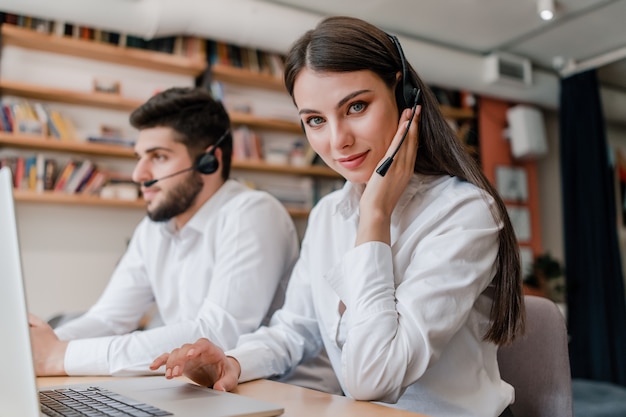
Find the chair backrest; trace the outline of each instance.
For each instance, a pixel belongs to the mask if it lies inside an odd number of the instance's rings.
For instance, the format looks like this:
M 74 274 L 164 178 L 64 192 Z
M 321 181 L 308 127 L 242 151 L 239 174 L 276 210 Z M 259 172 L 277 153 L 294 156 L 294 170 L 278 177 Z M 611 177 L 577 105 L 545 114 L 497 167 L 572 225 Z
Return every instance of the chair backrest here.
M 515 387 L 515 401 L 510 408 L 515 417 L 573 417 L 571 377 L 568 348 L 568 337 L 564 316 L 554 302 L 547 298 L 525 295 L 526 313 L 526 332 L 510 345 L 501 347 L 498 353 L 499 367 L 502 379 Z

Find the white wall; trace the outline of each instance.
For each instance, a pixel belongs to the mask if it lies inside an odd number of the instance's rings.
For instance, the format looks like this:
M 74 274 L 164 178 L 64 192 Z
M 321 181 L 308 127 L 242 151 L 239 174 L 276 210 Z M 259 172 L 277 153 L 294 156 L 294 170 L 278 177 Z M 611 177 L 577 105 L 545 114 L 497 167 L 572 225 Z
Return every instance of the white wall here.
M 145 213 L 142 209 L 126 208 L 89 207 L 60 205 L 47 205 L 28 203 L 17 203 L 16 209 L 24 275 L 28 305 L 31 312 L 45 319 L 60 312 L 70 312 L 83 311 L 95 302 L 108 280 L 117 262 L 123 253 L 134 228 Z

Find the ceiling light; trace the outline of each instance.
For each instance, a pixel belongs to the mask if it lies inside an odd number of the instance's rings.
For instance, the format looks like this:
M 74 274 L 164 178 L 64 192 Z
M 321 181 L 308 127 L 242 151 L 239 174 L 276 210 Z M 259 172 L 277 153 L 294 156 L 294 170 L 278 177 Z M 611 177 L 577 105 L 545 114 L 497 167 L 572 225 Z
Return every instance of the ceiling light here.
M 555 11 L 555 7 L 554 0 L 537 0 L 537 6 L 538 12 L 541 18 L 542 19 L 547 21 L 553 19 Z

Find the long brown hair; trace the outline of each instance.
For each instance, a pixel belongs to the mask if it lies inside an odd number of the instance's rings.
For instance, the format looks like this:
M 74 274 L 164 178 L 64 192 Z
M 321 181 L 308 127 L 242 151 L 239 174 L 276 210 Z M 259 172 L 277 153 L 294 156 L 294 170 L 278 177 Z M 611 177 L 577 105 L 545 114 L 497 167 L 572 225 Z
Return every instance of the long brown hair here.
M 471 155 L 466 150 L 444 118 L 434 94 L 419 77 L 411 65 L 407 62 L 407 71 L 413 85 L 422 90 L 422 108 L 419 121 L 419 144 L 414 171 L 421 174 L 454 176 L 477 186 L 493 197 L 497 205 L 492 213 L 497 223 L 502 223 L 503 227 L 499 232 L 499 246 L 494 284 L 493 302 L 491 310 L 491 325 L 483 338 L 499 345 L 510 343 L 524 328 L 524 309 L 521 270 L 517 241 L 503 201 Z M 346 72 L 369 70 L 375 73 L 391 88 L 396 87 L 398 73 L 402 67 L 401 56 L 391 37 L 387 33 L 364 21 L 349 17 L 336 16 L 327 18 L 320 22 L 316 28 L 307 32 L 293 44 L 286 58 L 284 79 L 287 90 L 292 97 L 296 77 L 303 68 L 324 72 Z

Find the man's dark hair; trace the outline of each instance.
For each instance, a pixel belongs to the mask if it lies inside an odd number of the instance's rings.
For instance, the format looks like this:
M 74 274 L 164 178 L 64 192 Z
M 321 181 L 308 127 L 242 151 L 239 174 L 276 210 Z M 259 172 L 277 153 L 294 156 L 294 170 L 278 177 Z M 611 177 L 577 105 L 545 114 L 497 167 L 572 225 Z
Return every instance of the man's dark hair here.
M 223 105 L 212 97 L 209 91 L 203 88 L 175 87 L 166 90 L 155 95 L 132 112 L 130 116 L 130 122 L 132 126 L 139 130 L 156 127 L 168 127 L 176 131 L 175 140 L 185 145 L 191 158 L 195 161 L 198 156 L 206 151 L 208 147 L 216 142 L 230 127 L 230 119 Z M 228 179 L 231 167 L 232 149 L 232 137 L 229 132 L 226 138 L 219 146 L 222 151 L 222 176 L 224 180 Z

